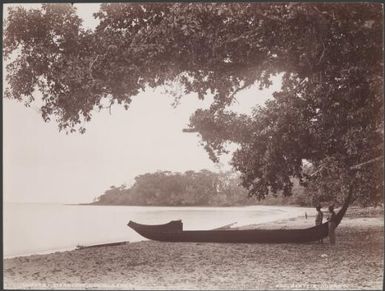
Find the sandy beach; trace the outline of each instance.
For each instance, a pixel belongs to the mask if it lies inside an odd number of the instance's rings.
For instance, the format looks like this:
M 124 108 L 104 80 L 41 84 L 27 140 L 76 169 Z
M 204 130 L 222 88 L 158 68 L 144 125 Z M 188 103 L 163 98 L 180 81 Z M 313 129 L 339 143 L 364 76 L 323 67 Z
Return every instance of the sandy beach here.
M 383 289 L 383 250 L 384 220 L 382 211 L 366 209 L 350 208 L 337 230 L 337 244 L 331 247 L 325 239 L 323 244 L 318 243 L 298 244 L 228 244 L 206 243 L 166 243 L 150 241 L 138 242 L 115 246 L 93 248 L 54 253 L 46 255 L 32 255 L 4 260 L 4 288 L 9 289 L 190 289 L 285 289 L 307 289 L 311 290 L 322 289 Z M 242 228 L 292 228 L 313 226 L 315 216 L 309 215 L 307 219 L 303 217 L 266 224 L 252 225 Z

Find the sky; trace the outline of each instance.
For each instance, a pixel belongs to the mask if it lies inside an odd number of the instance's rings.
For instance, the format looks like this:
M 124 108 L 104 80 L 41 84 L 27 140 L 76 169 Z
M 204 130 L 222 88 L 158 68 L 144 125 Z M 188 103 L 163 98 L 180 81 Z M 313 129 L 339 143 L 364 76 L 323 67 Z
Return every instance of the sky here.
M 87 123 L 85 134 L 76 133 L 67 135 L 63 132 L 59 132 L 56 122 L 44 123 L 36 105 L 27 108 L 21 103 L 14 100 L 3 99 L 3 198 L 5 202 L 62 203 L 86 203 L 103 194 L 110 186 L 131 185 L 136 175 L 163 170 L 183 172 L 189 170 L 198 171 L 205 168 L 216 172 L 232 169 L 229 165 L 230 155 L 223 157 L 219 165 L 213 163 L 204 149 L 199 143 L 200 139 L 197 134 L 181 132 L 188 125 L 191 114 L 198 108 L 207 108 L 210 103 L 210 96 L 204 101 L 199 100 L 196 95 L 192 94 L 183 97 L 180 104 L 175 108 L 171 105 L 174 98 L 164 93 L 164 88 L 147 90 L 134 97 L 129 110 L 116 106 L 112 108 L 111 114 L 106 110 L 94 113 L 91 122 Z M 273 86 L 262 91 L 255 86 L 240 91 L 236 96 L 238 102 L 231 107 L 233 111 L 250 114 L 253 106 L 264 103 L 281 86 L 280 75 L 273 79 Z M 91 14 L 98 10 L 99 4 L 74 4 L 78 9 L 78 15 L 84 19 L 83 26 L 92 29 L 98 24 Z M 39 7 L 39 4 L 29 4 L 28 7 Z

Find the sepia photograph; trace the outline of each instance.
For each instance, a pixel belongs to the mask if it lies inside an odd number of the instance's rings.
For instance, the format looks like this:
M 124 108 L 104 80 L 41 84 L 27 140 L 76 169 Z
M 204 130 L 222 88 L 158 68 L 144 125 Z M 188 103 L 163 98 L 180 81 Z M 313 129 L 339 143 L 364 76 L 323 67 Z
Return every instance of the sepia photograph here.
M 384 5 L 376 2 L 219 2 L 14 3 L 3 4 L 2 56 L 3 176 L 3 289 L 12 290 L 351 290 L 384 290 Z

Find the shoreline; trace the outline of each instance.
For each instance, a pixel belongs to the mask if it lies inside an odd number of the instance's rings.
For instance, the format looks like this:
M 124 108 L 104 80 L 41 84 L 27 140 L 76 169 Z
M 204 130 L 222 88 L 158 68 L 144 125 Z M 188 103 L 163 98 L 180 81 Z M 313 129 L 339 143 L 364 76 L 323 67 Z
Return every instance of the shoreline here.
M 33 255 L 4 260 L 4 288 L 70 289 L 79 288 L 112 289 L 270 289 L 381 289 L 383 282 L 384 226 L 383 213 L 374 215 L 358 213 L 353 209 L 344 218 L 337 230 L 337 244 L 331 247 L 326 241 L 322 244 L 318 243 L 296 244 L 231 244 L 209 243 L 166 243 L 151 241 L 134 242 L 123 245 L 81 249 L 44 255 Z M 315 223 L 310 215 L 307 220 L 303 217 L 248 227 L 275 228 L 296 227 Z
M 258 223 L 255 223 L 255 218 L 242 218 L 237 221 L 235 220 L 229 224 L 232 224 L 233 229 L 239 229 L 268 224 L 273 224 L 282 220 L 291 220 L 304 215 L 306 211 L 311 211 L 311 209 L 293 206 L 264 206 L 257 205 L 253 206 L 231 207 L 231 210 L 237 211 L 243 208 L 261 210 L 265 211 L 272 210 L 277 212 L 271 215 L 259 216 L 257 219 Z M 45 255 L 60 252 L 75 250 L 79 243 L 73 243 L 63 247 L 45 249 L 33 251 L 22 251 L 8 255 L 3 255 L 3 259 L 9 259 L 37 255 Z M 95 241 L 87 243 L 83 243 L 86 245 L 90 244 L 94 245 L 97 244 L 116 243 L 112 240 L 103 240 L 99 241 Z M 209 228 L 205 227 L 202 227 L 203 230 L 220 228 L 229 225 L 226 223 L 219 225 L 215 225 Z M 128 239 L 131 243 L 141 241 L 146 241 L 148 240 L 142 237 L 142 240 L 134 240 Z M 163 210 L 173 210 L 174 207 L 158 207 Z M 201 210 L 201 207 L 188 207 L 189 210 Z M 210 207 L 210 210 L 219 210 L 224 209 L 221 207 Z M 184 230 L 197 230 L 199 229 L 184 226 Z M 151 207 L 151 209 L 156 209 L 157 207 Z M 140 205 L 139 208 L 143 208 Z M 129 231 L 133 231 L 130 228 Z
M 311 212 L 313 208 L 288 205 L 289 206 L 271 205 L 250 205 L 241 207 L 249 207 L 260 206 L 276 208 L 282 208 L 287 209 L 294 208 L 298 210 L 297 213 L 293 212 L 287 212 L 281 216 L 277 215 L 271 219 L 262 220 L 262 222 L 237 225 L 238 222 L 231 223 L 231 229 L 236 229 L 240 230 L 258 228 L 256 229 L 265 228 L 273 229 L 298 228 L 305 228 L 314 226 L 313 223 L 315 217 L 315 213 Z M 373 207 L 363 208 L 354 206 L 349 208 L 343 220 L 349 219 L 351 216 L 355 217 L 365 215 L 363 216 L 383 215 L 384 209 L 379 207 L 375 208 Z M 3 255 L 3 259 L 13 259 L 37 255 L 47 255 L 60 252 L 75 251 L 77 246 L 67 246 L 69 247 L 56 248 L 31 252 L 27 252 L 23 254 L 10 255 L 8 256 Z M 304 213 L 299 212 L 300 209 L 309 211 L 307 220 L 304 216 Z M 104 241 L 93 244 L 103 244 L 116 243 L 112 241 Z M 143 238 L 143 240 L 127 242 L 130 243 L 143 242 L 148 241 L 148 239 Z M 218 226 L 212 229 L 222 228 L 229 229 L 228 225 Z M 326 211 L 324 211 L 324 222 L 326 218 Z M 158 206 L 162 208 L 167 206 Z M 103 205 L 95 205 L 99 207 Z M 124 207 L 128 205 L 120 205 Z M 190 207 L 188 208 L 194 209 L 194 207 Z M 105 205 L 108 206 L 115 206 L 113 205 Z M 282 216 L 286 216 L 283 219 Z M 189 228 L 184 230 L 190 230 Z
M 65 203 L 61 205 L 76 206 L 106 206 L 139 207 L 150 207 L 171 208 L 233 208 L 254 207 L 258 206 L 277 207 L 287 207 L 308 208 L 313 208 L 315 207 L 308 206 L 294 205 L 287 205 L 281 204 L 283 205 L 275 204 L 258 204 L 236 205 L 136 205 L 114 204 L 105 204 L 85 203 Z

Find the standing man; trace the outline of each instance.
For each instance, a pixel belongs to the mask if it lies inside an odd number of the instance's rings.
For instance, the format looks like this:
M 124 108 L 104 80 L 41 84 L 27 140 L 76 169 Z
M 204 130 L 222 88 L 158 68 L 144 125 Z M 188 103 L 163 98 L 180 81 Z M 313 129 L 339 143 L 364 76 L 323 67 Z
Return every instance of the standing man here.
M 321 224 L 322 224 L 323 220 L 323 212 L 321 210 L 321 206 L 319 205 L 316 207 L 317 213 L 315 220 L 315 225 L 317 226 Z M 318 242 L 323 243 L 323 240 L 322 239 Z
M 336 219 L 336 215 L 334 211 L 334 207 L 333 206 L 329 206 L 328 211 L 329 209 L 328 224 L 328 230 L 329 240 L 331 245 L 335 245 L 335 237 Z

